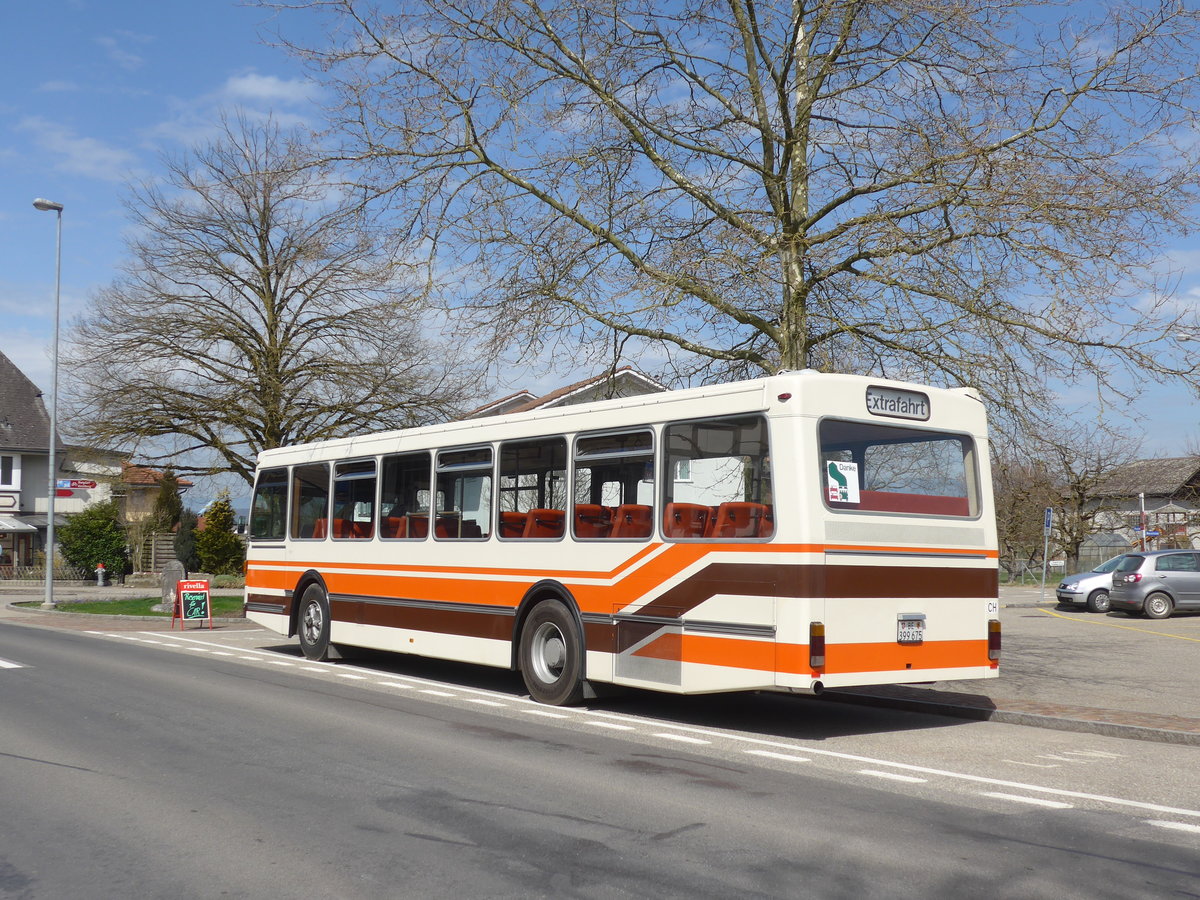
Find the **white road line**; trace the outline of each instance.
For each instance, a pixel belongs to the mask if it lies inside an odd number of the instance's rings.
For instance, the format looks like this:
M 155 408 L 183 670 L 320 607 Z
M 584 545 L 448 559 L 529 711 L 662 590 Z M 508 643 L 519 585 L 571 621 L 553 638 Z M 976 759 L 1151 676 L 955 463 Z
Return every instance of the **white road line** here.
M 793 755 L 761 750 L 752 749 L 750 750 L 743 750 L 746 754 L 764 757 L 779 760 L 793 762 L 810 762 L 810 759 Z
M 653 733 L 654 737 L 662 738 L 679 742 L 697 745 L 710 745 L 712 742 L 708 740 L 696 738 L 685 735 L 676 734 L 665 732 Z
M 0 658 L 0 668 L 9 669 L 15 669 L 24 667 L 22 664 L 10 661 Z
M 524 708 L 522 711 L 529 714 L 549 718 L 563 719 L 568 718 L 568 714 L 554 712 L 536 708 Z
M 1055 763 L 1035 763 L 1026 761 L 1005 759 L 1002 762 L 1032 767 L 1048 769 L 1062 767 Z
M 499 707 L 501 708 L 506 706 L 506 704 L 481 698 L 464 698 L 465 702 L 492 707 Z
M 999 792 L 982 792 L 983 797 L 984 796 L 1029 804 L 1047 808 L 1060 809 L 1071 809 L 1073 805 L 1065 803 Z
M 353 673 L 341 672 L 336 673 L 337 677 L 353 680 L 367 680 L 367 677 Z
M 628 731 L 633 731 L 637 729 L 633 726 L 616 723 L 594 720 L 586 720 L 586 724 L 597 727 L 606 728 L 611 730 Z
M 419 692 L 424 694 L 442 697 L 455 697 L 456 695 L 450 692 L 441 691 L 432 689 L 423 689 Z
M 414 686 L 398 682 L 387 681 L 389 682 L 380 682 L 380 686 L 406 690 L 412 690 Z
M 1150 820 L 1146 820 L 1146 824 L 1158 827 L 1192 833 L 1200 834 L 1200 826 L 1190 824 L 1165 821 Z
M 869 769 L 861 769 L 859 773 L 876 777 L 908 783 L 927 783 L 927 779 L 914 776 L 905 775 L 898 773 Z

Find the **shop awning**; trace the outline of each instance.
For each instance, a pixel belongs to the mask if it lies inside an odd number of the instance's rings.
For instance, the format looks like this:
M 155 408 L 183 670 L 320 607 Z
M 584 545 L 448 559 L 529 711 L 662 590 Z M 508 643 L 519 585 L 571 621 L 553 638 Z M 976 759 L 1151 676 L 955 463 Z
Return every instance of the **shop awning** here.
M 28 524 L 17 517 L 13 516 L 4 515 L 0 517 L 0 532 L 13 533 L 37 532 L 39 530 L 35 526 Z

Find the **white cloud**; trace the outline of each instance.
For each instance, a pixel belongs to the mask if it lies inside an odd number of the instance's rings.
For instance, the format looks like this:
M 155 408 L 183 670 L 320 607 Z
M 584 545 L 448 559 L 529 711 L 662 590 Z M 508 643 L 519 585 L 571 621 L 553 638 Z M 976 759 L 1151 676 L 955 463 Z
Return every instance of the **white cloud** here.
M 116 36 L 101 36 L 94 38 L 95 43 L 104 49 L 109 59 L 128 71 L 133 71 L 141 67 L 145 61 L 142 57 L 128 49 L 129 44 L 145 44 L 154 40 L 152 36 L 122 30 L 114 32 Z
M 79 90 L 79 85 L 75 82 L 64 80 L 53 80 L 42 83 L 37 89 L 40 92 L 74 92 Z
M 56 168 L 67 173 L 109 181 L 122 181 L 137 159 L 133 154 L 123 149 L 112 146 L 94 138 L 77 136 L 71 129 L 37 116 L 28 116 L 17 122 L 17 130 L 30 133 L 38 147 L 58 157 Z
M 220 92 L 231 100 L 241 103 L 245 102 L 270 106 L 277 103 L 285 105 L 301 105 L 313 102 L 318 94 L 318 89 L 315 83 L 306 79 L 282 79 L 276 76 L 248 72 L 230 77 Z

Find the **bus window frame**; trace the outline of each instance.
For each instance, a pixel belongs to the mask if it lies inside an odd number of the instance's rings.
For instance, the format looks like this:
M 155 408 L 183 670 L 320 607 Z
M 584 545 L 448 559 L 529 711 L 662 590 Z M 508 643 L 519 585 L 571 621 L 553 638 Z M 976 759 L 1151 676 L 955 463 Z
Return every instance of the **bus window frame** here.
M 332 541 L 349 541 L 359 543 L 366 541 L 373 541 L 379 533 L 379 518 L 380 467 L 379 458 L 375 456 L 342 459 L 333 461 L 329 505 L 331 523 L 337 506 L 337 489 L 339 481 L 344 482 L 370 479 L 374 480 L 372 503 L 372 512 L 370 521 L 371 531 L 369 536 L 339 535 L 333 533 L 336 529 L 331 528 L 329 536 Z M 364 464 L 371 464 L 370 472 L 357 472 L 341 475 L 338 470 Z M 352 519 L 347 520 L 354 524 L 356 520 Z
M 565 529 L 574 541 L 588 543 L 635 542 L 646 542 L 661 537 L 661 529 L 656 523 L 658 506 L 659 458 L 658 450 L 661 445 L 661 435 L 664 422 L 656 422 L 625 427 L 576 432 L 569 442 L 568 471 L 568 510 L 569 528 Z M 645 536 L 614 537 L 610 536 L 584 537 L 575 534 L 576 508 L 579 503 L 576 497 L 577 479 L 577 464 L 582 459 L 586 461 L 626 458 L 632 456 L 646 456 L 651 464 L 652 483 L 650 513 L 651 531 Z M 648 434 L 650 438 L 649 447 L 644 450 L 618 450 L 587 454 L 581 457 L 579 453 L 579 442 L 588 439 L 626 434 Z M 634 503 L 629 505 L 646 505 Z
M 661 423 L 659 451 L 657 455 L 660 468 L 664 473 L 672 473 L 670 478 L 662 477 L 658 495 L 660 513 L 655 518 L 662 541 L 675 543 L 724 542 L 732 541 L 739 544 L 764 543 L 776 540 L 779 530 L 776 514 L 778 504 L 774 503 L 776 475 L 773 464 L 775 443 L 771 416 L 766 411 L 756 410 L 747 412 L 673 420 Z M 668 506 L 667 491 L 676 481 L 670 459 L 668 432 L 674 426 L 701 425 L 707 423 L 732 423 L 750 419 L 760 419 L 765 433 L 765 456 L 769 472 L 771 502 L 749 501 L 767 507 L 772 525 L 772 531 L 768 535 L 744 537 L 695 536 L 687 537 L 676 537 L 667 535 L 662 520 Z M 689 479 L 678 479 L 685 483 L 694 484 L 694 479 L 689 472 Z M 672 498 L 671 503 L 679 502 Z
M 376 540 L 388 542 L 422 542 L 430 539 L 435 512 L 436 498 L 436 473 L 434 469 L 436 464 L 437 448 L 426 448 L 415 450 L 408 450 L 384 453 L 378 456 L 378 476 L 376 518 Z M 382 525 L 386 517 L 382 515 L 382 505 L 385 476 L 385 469 L 389 460 L 407 457 L 418 457 L 423 455 L 427 458 L 425 469 L 427 481 L 425 489 L 430 493 L 430 504 L 424 515 L 426 522 L 426 534 L 422 536 L 393 537 L 384 535 Z M 421 512 L 406 512 L 407 517 L 421 517 Z
M 494 533 L 494 523 L 497 505 L 496 490 L 497 476 L 496 471 L 498 456 L 494 443 L 440 446 L 433 449 L 433 473 L 429 532 L 434 541 L 455 542 L 469 541 L 478 543 L 490 541 Z M 439 506 L 439 498 L 443 494 L 438 476 L 443 473 L 470 472 L 486 472 L 490 478 L 487 515 L 483 519 L 493 530 L 484 536 L 461 536 L 462 511 L 442 510 Z M 471 452 L 477 450 L 487 450 L 490 462 L 468 462 L 445 465 L 441 464 L 441 457 L 446 454 Z M 456 513 L 459 520 L 460 535 L 443 537 L 436 534 L 436 523 L 440 516 L 454 517 Z
M 917 517 L 944 521 L 961 522 L 978 521 L 983 517 L 980 460 L 980 448 L 975 436 L 970 432 L 929 425 L 926 421 L 911 420 L 885 421 L 858 419 L 835 415 L 826 415 L 817 419 L 813 435 L 815 439 L 815 467 L 818 473 L 818 487 L 825 511 L 838 514 L 903 517 Z M 886 429 L 906 430 L 946 436 L 965 443 L 967 449 L 963 456 L 965 490 L 969 513 L 965 516 L 952 514 L 911 511 L 877 510 L 831 505 L 826 488 L 826 470 L 822 440 L 822 426 L 828 421 Z M 950 497 L 955 495 L 928 495 Z

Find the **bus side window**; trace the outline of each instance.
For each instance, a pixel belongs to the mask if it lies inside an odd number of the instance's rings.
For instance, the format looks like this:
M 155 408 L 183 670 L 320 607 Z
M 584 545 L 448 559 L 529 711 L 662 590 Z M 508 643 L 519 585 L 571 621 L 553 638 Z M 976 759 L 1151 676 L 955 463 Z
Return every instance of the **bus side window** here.
M 581 436 L 576 440 L 574 455 L 574 493 L 571 518 L 572 535 L 577 539 L 647 539 L 653 534 L 654 501 L 653 434 L 647 430 Z
M 670 424 L 664 430 L 664 471 L 670 476 L 664 479 L 663 535 L 670 540 L 702 539 L 741 540 L 771 537 L 775 532 L 774 521 L 771 464 L 767 424 L 764 416 L 755 415 Z
M 498 488 L 499 500 L 498 534 L 502 538 L 529 539 L 546 539 L 561 538 L 564 532 L 566 501 L 566 440 L 557 436 L 525 441 L 507 442 L 501 445 Z
M 291 538 L 324 538 L 329 514 L 329 499 L 330 469 L 328 464 L 310 464 L 295 467 L 292 472 Z M 323 533 L 317 534 L 318 524 Z
M 434 530 L 436 539 L 485 539 L 490 535 L 492 502 L 492 447 L 478 447 L 467 449 L 442 451 L 437 454 L 437 506 Z
M 429 451 L 385 456 L 381 462 L 380 521 L 380 537 L 386 539 L 422 540 L 428 537 L 429 527 L 432 458 Z
M 335 467 L 333 505 L 335 513 L 333 537 L 361 540 L 372 538 L 374 534 L 376 479 L 376 467 L 374 459 L 338 463 Z

